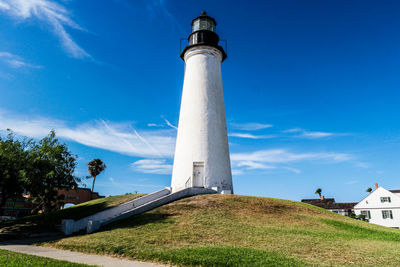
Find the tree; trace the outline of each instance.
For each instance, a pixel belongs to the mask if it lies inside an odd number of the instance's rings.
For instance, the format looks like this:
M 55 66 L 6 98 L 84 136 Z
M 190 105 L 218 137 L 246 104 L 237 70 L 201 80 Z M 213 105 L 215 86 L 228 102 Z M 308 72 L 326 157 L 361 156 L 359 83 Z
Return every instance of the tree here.
M 0 138 L 0 189 L 1 195 L 0 210 L 6 203 L 7 199 L 14 198 L 20 197 L 24 193 L 27 176 L 26 162 L 28 161 L 30 148 L 33 143 L 32 141 L 27 139 L 17 140 L 12 132 L 8 129 L 9 133 L 6 138 Z
M 372 191 L 372 187 L 371 189 L 370 187 L 366 189 L 366 192 L 371 193 Z
M 30 154 L 28 180 L 27 189 L 36 205 L 36 209 L 45 212 L 55 210 L 60 199 L 58 195 L 58 190 L 61 188 L 65 188 L 70 189 L 76 187 L 80 181 L 80 179 L 74 175 L 76 164 L 76 156 L 71 154 L 66 145 L 59 142 L 54 131 L 51 131 L 49 135 L 40 140 L 39 143 L 34 145 Z
M 319 188 L 315 191 L 315 194 L 318 194 L 320 198 L 321 196 L 322 190 L 323 189 Z
M 96 177 L 107 168 L 104 162 L 100 159 L 94 159 L 87 163 L 88 167 L 88 170 L 90 175 L 93 179 L 92 190 L 92 192 L 94 192 L 94 188 Z

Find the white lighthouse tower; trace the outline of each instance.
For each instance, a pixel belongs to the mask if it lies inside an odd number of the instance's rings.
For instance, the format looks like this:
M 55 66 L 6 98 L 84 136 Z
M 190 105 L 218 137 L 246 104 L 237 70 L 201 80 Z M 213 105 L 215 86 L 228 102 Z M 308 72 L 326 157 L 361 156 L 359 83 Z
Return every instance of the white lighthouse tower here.
M 219 36 L 215 33 L 216 21 L 204 12 L 192 21 L 192 32 L 189 37 L 189 45 L 185 47 L 180 56 L 185 62 L 185 73 L 176 146 L 171 184 L 172 190 L 176 191 L 190 187 L 196 187 L 213 189 L 220 193 L 233 194 L 233 189 L 226 122 L 221 74 L 221 64 L 227 56 L 224 50 L 219 44 Z

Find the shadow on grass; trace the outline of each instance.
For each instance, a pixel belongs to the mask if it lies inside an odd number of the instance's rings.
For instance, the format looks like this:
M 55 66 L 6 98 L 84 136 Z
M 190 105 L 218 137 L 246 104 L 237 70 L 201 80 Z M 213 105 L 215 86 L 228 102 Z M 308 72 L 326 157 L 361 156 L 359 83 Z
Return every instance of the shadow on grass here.
M 64 209 L 42 214 L 24 217 L 14 220 L 0 223 L 0 228 L 5 227 L 16 224 L 27 223 L 27 222 L 36 223 L 44 225 L 49 225 L 60 224 L 62 219 L 72 219 L 77 220 L 104 210 L 107 209 L 107 203 L 103 202 L 99 202 L 101 203 L 96 203 L 90 204 L 71 207 L 67 209 Z
M 33 237 L 48 236 L 56 236 L 61 234 L 59 229 L 62 219 L 70 219 L 77 220 L 97 213 L 142 196 L 144 195 L 141 194 L 127 196 L 126 195 L 120 196 L 114 196 L 106 198 L 102 198 L 83 203 L 72 207 L 47 213 L 38 215 L 29 216 L 0 223 L 0 242 L 16 239 L 29 239 Z
M 105 198 L 101 198 L 93 200 L 71 207 L 43 214 L 29 216 L 17 219 L 4 222 L 0 222 L 0 228 L 1 228 L 16 224 L 20 224 L 29 222 L 44 225 L 49 225 L 60 224 L 62 219 L 69 219 L 78 220 L 85 217 L 92 215 L 99 212 L 116 206 L 120 204 L 125 203 L 134 199 L 144 196 L 146 194 L 136 194 L 129 197 L 125 195 L 117 196 L 113 196 Z
M 31 237 L 20 232 L 17 233 L 17 235 L 13 235 L 8 238 L 0 238 L 0 245 L 6 245 L 16 244 L 31 245 L 38 244 L 46 242 L 55 242 L 59 240 L 67 237 L 80 236 L 86 235 L 86 231 L 81 231 L 70 236 L 66 236 L 60 232 L 51 231 L 53 228 L 45 228 L 48 226 L 42 225 L 36 225 L 34 229 L 32 227 L 28 227 L 24 232 L 28 231 L 31 235 L 33 231 L 38 233 L 38 235 L 34 237 Z M 172 223 L 171 221 L 167 223 L 167 218 L 172 215 L 170 214 L 152 213 L 146 214 L 134 215 L 132 217 L 119 221 L 114 222 L 110 224 L 100 228 L 98 232 L 102 232 L 109 231 L 115 229 L 132 228 L 148 224 L 155 224 Z
M 1 233 L 0 236 L 0 242 L 16 239 L 30 239 L 31 237 L 44 236 L 48 235 L 51 236 L 58 236 L 58 239 L 64 235 L 60 231 L 57 226 L 61 224 L 62 219 L 72 219 L 76 220 L 106 209 L 108 205 L 104 202 L 87 205 L 83 205 L 38 215 L 30 216 L 21 218 L 0 224 Z
M 157 223 L 158 224 L 169 224 L 173 223 L 172 221 L 168 220 L 169 217 L 174 215 L 173 214 L 155 213 L 142 213 L 144 214 L 134 215 L 131 217 L 118 221 L 113 222 L 101 228 L 100 228 L 99 232 L 105 231 L 109 231 L 118 228 L 118 229 L 129 228 L 133 228 L 149 224 Z

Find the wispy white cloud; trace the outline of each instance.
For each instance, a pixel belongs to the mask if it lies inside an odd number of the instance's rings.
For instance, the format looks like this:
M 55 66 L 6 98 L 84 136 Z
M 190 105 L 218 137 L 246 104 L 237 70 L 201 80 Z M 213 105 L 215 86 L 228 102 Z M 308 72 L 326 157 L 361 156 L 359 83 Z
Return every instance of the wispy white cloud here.
M 163 125 L 162 124 L 148 123 L 147 126 L 150 127 L 163 127 Z
M 300 128 L 291 128 L 293 129 L 288 129 L 281 132 L 288 133 L 294 133 L 303 132 L 304 130 Z
M 163 116 L 160 117 L 163 119 L 164 123 L 148 123 L 147 126 L 150 127 L 163 128 L 167 127 L 177 130 L 178 128 L 178 127 L 174 125 L 168 120 Z
M 279 168 L 288 170 L 296 173 L 300 173 L 300 170 L 287 166 L 287 164 L 306 161 L 324 162 L 339 163 L 337 162 L 351 161 L 353 158 L 353 156 L 348 154 L 342 153 L 329 152 L 319 153 L 296 153 L 288 151 L 284 149 L 273 149 L 269 150 L 261 150 L 253 152 L 247 153 L 235 153 L 231 154 L 232 165 L 234 169 L 240 169 L 242 167 L 247 170 L 253 170 L 260 169 L 258 170 L 272 169 Z
M 309 132 L 305 131 L 307 132 L 303 132 L 301 136 L 307 138 L 313 138 L 311 139 L 320 138 L 329 137 L 335 135 L 334 133 L 324 132 Z
M 299 128 L 295 128 L 291 129 L 285 130 L 282 132 L 287 133 L 297 133 L 299 134 L 293 136 L 295 137 L 299 137 L 303 138 L 316 139 L 328 137 L 343 135 L 344 134 L 338 133 L 327 132 L 317 131 L 307 131 L 303 129 Z
M 351 180 L 349 181 L 348 181 L 344 184 L 351 185 L 358 183 L 358 180 Z
M 351 155 L 343 153 L 325 152 L 327 153 L 295 153 L 282 149 L 273 149 L 269 150 L 261 150 L 249 153 L 233 153 L 230 158 L 234 161 L 238 161 L 249 160 L 257 162 L 278 163 L 284 163 L 300 161 L 309 160 L 328 160 L 336 162 L 348 161 L 353 158 Z
M 172 164 L 168 164 L 165 159 L 142 159 L 144 160 L 139 160 L 131 164 L 132 169 L 136 171 L 144 173 L 161 174 L 171 174 L 172 172 Z
M 260 130 L 273 127 L 274 126 L 270 124 L 254 123 L 230 123 L 230 126 L 236 129 L 248 131 L 251 131 Z
M 172 23 L 181 34 L 185 33 L 184 29 L 180 23 L 176 18 L 176 16 L 169 11 L 165 0 L 148 0 L 144 1 L 140 1 L 145 4 L 145 8 L 149 17 L 149 19 L 153 20 L 157 18 L 162 20 L 168 23 L 169 26 Z M 129 0 L 122 1 L 120 0 L 119 2 L 128 2 L 132 4 L 134 4 L 138 2 L 136 1 L 127 1 Z
M 0 52 L 0 61 L 4 63 L 10 67 L 15 69 L 20 68 L 26 67 L 29 68 L 41 68 L 41 66 L 28 63 L 21 57 L 8 52 Z
M 229 136 L 241 138 L 252 139 L 267 139 L 274 138 L 277 136 L 275 135 L 255 135 L 247 133 L 230 133 Z
M 367 163 L 361 162 L 356 162 L 356 166 L 357 166 L 364 169 L 368 169 L 370 167 Z
M 244 171 L 239 169 L 232 169 L 232 175 L 237 176 L 245 174 L 244 173 Z
M 174 149 L 176 131 L 170 130 L 140 131 L 140 135 L 129 123 L 113 123 L 100 120 L 81 124 L 73 126 L 68 126 L 64 121 L 38 117 L 34 118 L 17 116 L 0 110 L 0 130 L 5 130 L 8 128 L 18 134 L 34 138 L 41 138 L 49 133 L 51 129 L 55 130 L 58 137 L 73 141 L 88 146 L 107 150 L 133 156 L 146 157 L 161 157 L 172 158 Z
M 264 163 L 252 161 L 242 160 L 244 161 L 239 161 L 236 165 L 239 167 L 246 167 L 246 169 L 274 169 L 277 167 L 273 166 L 264 164 Z
M 172 124 L 166 119 L 164 117 L 164 120 L 168 126 L 176 130 L 179 129 L 177 127 Z
M 288 170 L 297 174 L 300 174 L 301 172 L 301 170 L 296 168 L 288 167 L 282 167 L 287 170 Z
M 1 2 L 0 3 L 0 9 L 7 10 L 11 9 L 10 8 L 10 7 L 7 3 Z
M 53 32 L 59 39 L 62 45 L 69 55 L 75 58 L 91 58 L 91 56 L 75 42 L 66 30 L 66 26 L 76 30 L 85 31 L 82 27 L 72 20 L 70 13 L 64 6 L 52 0 L 0 0 L 0 10 L 17 20 L 23 21 L 34 18 L 50 26 Z

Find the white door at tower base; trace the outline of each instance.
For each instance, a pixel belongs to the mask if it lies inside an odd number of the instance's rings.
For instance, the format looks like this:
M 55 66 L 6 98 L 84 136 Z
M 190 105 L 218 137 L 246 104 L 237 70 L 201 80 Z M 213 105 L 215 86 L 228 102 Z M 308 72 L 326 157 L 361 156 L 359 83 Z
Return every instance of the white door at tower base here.
M 204 163 L 202 162 L 197 162 L 193 163 L 193 187 L 204 187 Z

